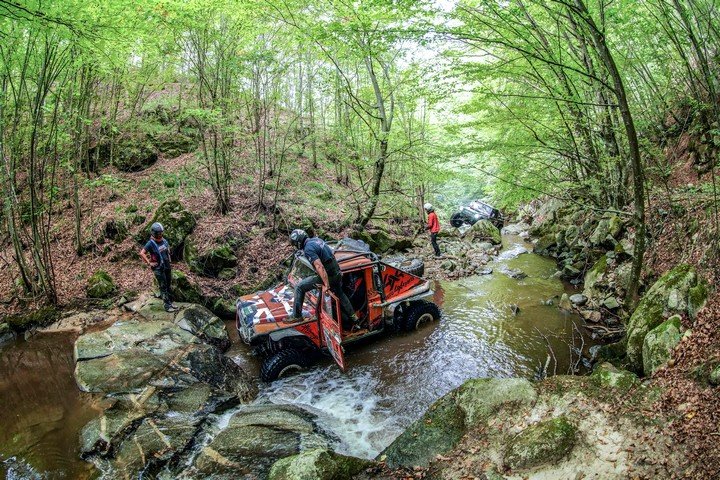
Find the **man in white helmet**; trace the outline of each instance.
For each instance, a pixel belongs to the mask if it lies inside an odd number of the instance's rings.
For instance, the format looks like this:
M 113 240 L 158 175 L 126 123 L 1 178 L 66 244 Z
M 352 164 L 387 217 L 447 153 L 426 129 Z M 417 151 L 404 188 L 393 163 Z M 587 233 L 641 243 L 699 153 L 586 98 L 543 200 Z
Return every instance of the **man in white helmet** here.
M 440 230 L 440 227 L 438 219 L 433 207 L 430 203 L 425 203 L 424 206 L 425 211 L 428 213 L 427 226 L 426 228 L 430 231 L 431 244 L 433 248 L 436 257 L 441 257 L 441 252 L 437 243 L 437 235 Z

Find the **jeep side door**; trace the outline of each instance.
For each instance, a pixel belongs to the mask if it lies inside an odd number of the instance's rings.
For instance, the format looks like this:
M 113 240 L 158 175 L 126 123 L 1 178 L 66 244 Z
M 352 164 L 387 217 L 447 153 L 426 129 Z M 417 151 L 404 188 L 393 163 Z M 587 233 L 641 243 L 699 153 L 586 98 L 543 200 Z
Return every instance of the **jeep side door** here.
M 340 308 L 339 301 L 335 295 L 327 288 L 322 288 L 321 294 L 322 296 L 320 312 L 321 337 L 323 344 L 328 350 L 337 364 L 344 373 L 345 370 L 344 352 L 342 345 L 342 328 L 339 320 Z

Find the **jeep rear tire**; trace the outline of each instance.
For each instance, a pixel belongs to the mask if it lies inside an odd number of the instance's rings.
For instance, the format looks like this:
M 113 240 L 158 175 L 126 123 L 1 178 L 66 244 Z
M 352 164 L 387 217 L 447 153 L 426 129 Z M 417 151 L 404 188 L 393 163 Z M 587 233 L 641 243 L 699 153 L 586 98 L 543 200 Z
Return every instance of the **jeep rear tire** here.
M 462 223 L 467 223 L 466 220 L 464 213 L 458 212 L 454 214 L 453 214 L 451 218 L 450 223 L 452 227 L 458 228 L 464 224 Z
M 265 359 L 261 367 L 260 375 L 262 380 L 266 382 L 271 382 L 279 378 L 293 374 L 303 370 L 307 367 L 307 358 L 305 354 L 299 350 L 292 348 L 286 348 L 276 353 Z
M 440 317 L 440 309 L 433 303 L 424 301 L 416 303 L 410 305 L 404 316 L 403 329 L 409 332 L 421 329 L 424 326 L 432 322 L 437 321 Z

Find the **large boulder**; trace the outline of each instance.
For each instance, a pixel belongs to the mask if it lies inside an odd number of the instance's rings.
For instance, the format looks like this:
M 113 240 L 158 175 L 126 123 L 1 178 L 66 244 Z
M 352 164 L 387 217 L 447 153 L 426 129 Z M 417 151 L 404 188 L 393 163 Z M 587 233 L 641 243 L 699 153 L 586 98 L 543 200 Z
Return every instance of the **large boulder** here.
M 174 300 L 181 302 L 200 304 L 204 303 L 204 298 L 200 286 L 189 278 L 186 274 L 176 269 L 173 269 L 171 275 L 171 288 Z
M 327 449 L 316 449 L 305 451 L 295 455 L 278 460 L 272 467 L 269 474 L 269 480 L 341 480 L 350 479 L 374 463 L 370 461 L 341 455 Z
M 627 323 L 626 331 L 627 343 L 627 354 L 629 365 L 633 371 L 639 372 L 643 371 L 643 346 L 646 335 L 672 315 L 678 313 L 687 313 L 689 309 L 689 303 L 690 291 L 698 285 L 698 278 L 694 269 L 690 265 L 682 264 L 669 271 L 657 281 L 652 286 L 643 297 Z
M 539 422 L 526 428 L 511 441 L 506 450 L 504 464 L 512 469 L 528 469 L 542 464 L 557 462 L 567 455 L 575 445 L 577 429 L 564 415 L 553 419 Z
M 228 349 L 230 345 L 230 341 L 223 321 L 203 306 L 194 304 L 186 308 L 181 309 L 175 317 L 174 323 L 184 330 L 193 334 L 224 351 Z
M 187 210 L 183 206 L 178 200 L 169 200 L 161 204 L 156 211 L 151 221 L 144 226 L 136 238 L 139 242 L 144 244 L 150 237 L 150 228 L 153 223 L 158 222 L 162 224 L 165 230 L 164 237 L 169 242 L 173 255 L 182 252 L 182 247 L 185 240 L 195 227 L 196 223 L 195 217 Z
M 295 406 L 287 405 L 252 405 L 242 407 L 228 420 L 227 425 L 206 445 L 200 451 L 189 470 L 197 479 L 210 474 L 264 475 L 277 460 L 297 454 L 307 450 L 327 449 L 332 441 L 317 424 L 315 415 Z M 289 468 L 276 468 L 276 475 L 287 472 Z
M 105 270 L 99 270 L 91 276 L 88 280 L 86 291 L 89 298 L 101 299 L 110 297 L 118 290 L 112 278 Z
M 157 149 L 167 158 L 174 158 L 186 153 L 196 150 L 198 146 L 198 141 L 196 137 L 175 131 L 166 131 L 152 134 L 152 142 Z
M 614 246 L 622 231 L 623 227 L 622 222 L 618 216 L 612 213 L 611 215 L 601 218 L 597 226 L 590 237 L 590 243 L 594 246 Z
M 225 244 L 199 252 L 197 247 L 190 238 L 185 243 L 183 254 L 185 260 L 193 272 L 210 277 L 216 277 L 223 271 L 227 269 L 232 269 L 237 266 L 238 259 L 233 248 L 229 245 Z
M 396 240 L 391 237 L 385 230 L 379 229 L 375 230 L 366 230 L 353 232 L 352 237 L 357 240 L 361 240 L 368 244 L 372 252 L 379 254 L 385 253 L 395 248 Z
M 682 338 L 681 331 L 681 317 L 678 315 L 674 315 L 650 331 L 644 338 L 642 353 L 643 367 L 644 374 L 647 376 L 654 374 L 658 369 L 665 365 L 672 355 L 672 352 Z
M 475 242 L 482 242 L 486 241 L 491 243 L 494 245 L 498 245 L 502 243 L 502 240 L 500 230 L 488 220 L 481 220 L 472 225 L 472 226 L 465 234 L 463 238 Z
M 194 335 L 169 322 L 132 320 L 117 323 L 104 331 L 85 334 L 77 339 L 74 346 L 75 378 L 79 388 L 83 391 L 95 393 L 120 394 L 137 392 L 148 386 L 159 388 L 186 388 L 197 383 L 205 383 L 216 389 L 232 393 L 242 400 L 248 400 L 254 396 L 256 388 L 254 383 L 240 367 L 214 347 L 203 343 Z
M 126 134 L 117 139 L 114 146 L 114 153 L 113 164 L 120 170 L 126 172 L 135 172 L 146 169 L 155 163 L 158 159 L 158 155 L 157 151 L 148 137 L 145 134 L 140 133 L 136 134 Z
M 596 384 L 602 388 L 613 388 L 625 391 L 639 384 L 639 379 L 635 374 L 626 370 L 619 369 L 606 361 L 596 366 L 590 378 Z
M 457 389 L 446 395 L 432 405 L 422 417 L 414 423 L 384 450 L 382 455 L 391 467 L 404 466 L 426 466 L 438 455 L 445 454 L 454 448 L 469 428 L 475 427 L 485 422 L 501 408 L 532 404 L 536 400 L 537 395 L 531 383 L 524 379 L 475 379 L 467 382 Z

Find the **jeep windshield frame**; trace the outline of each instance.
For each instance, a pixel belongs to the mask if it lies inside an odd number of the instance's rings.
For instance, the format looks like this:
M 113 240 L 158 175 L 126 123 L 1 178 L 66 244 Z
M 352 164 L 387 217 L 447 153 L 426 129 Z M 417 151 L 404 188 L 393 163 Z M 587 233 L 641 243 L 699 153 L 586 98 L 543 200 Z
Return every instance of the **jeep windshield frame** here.
M 313 266 L 305 256 L 300 255 L 295 257 L 287 276 L 287 283 L 295 288 L 300 281 L 313 275 L 318 275 Z

